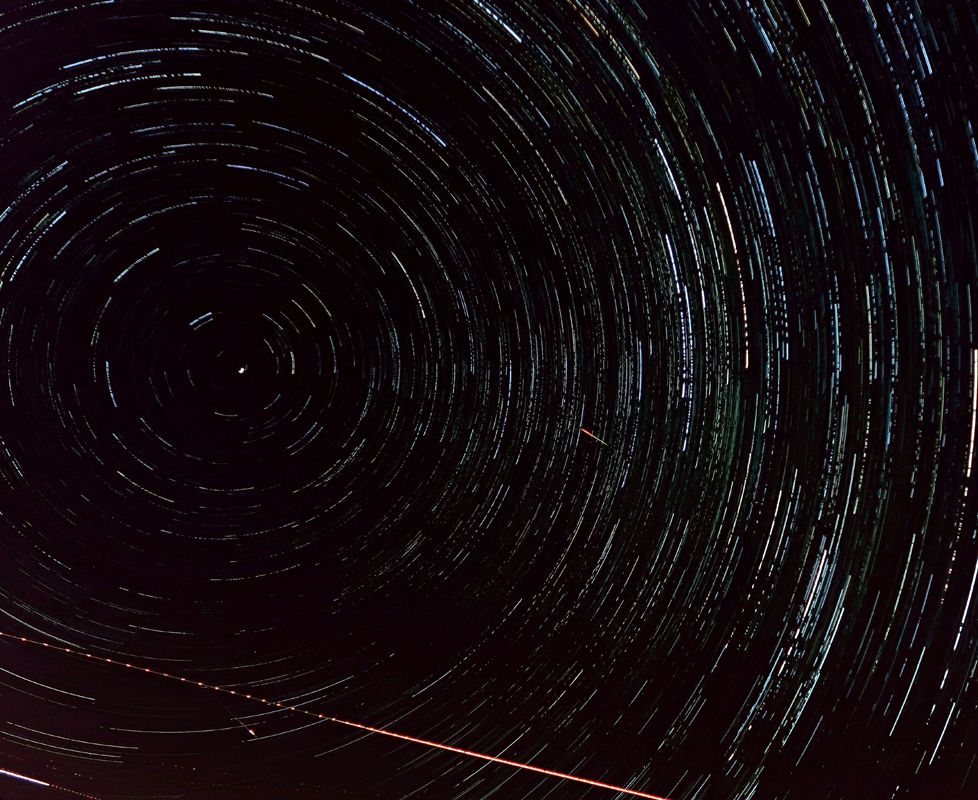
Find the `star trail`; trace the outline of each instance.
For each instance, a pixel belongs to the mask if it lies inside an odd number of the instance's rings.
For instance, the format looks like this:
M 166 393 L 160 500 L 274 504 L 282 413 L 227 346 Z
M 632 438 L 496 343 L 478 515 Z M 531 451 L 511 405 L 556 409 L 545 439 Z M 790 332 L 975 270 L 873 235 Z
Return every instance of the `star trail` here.
M 972 798 L 978 796 L 978 510 L 975 487 L 978 351 L 973 307 L 978 286 L 978 6 L 970 0 L 683 0 L 430 0 L 238 0 L 43 0 L 0 3 L 0 799 L 301 800 L 308 798 L 475 800 Z

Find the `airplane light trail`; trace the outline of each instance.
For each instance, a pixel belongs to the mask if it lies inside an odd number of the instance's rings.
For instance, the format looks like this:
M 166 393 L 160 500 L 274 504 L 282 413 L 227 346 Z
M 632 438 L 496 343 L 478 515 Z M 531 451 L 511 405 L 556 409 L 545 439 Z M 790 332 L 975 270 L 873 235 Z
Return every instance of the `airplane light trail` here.
M 604 446 L 608 446 L 608 443 L 598 437 L 590 431 L 582 427 L 580 430 L 585 434 L 590 437 L 594 439 Z
M 194 680 L 146 667 L 142 667 L 121 661 L 0 631 L 0 638 L 38 646 L 106 664 L 156 676 L 263 704 L 268 707 L 288 711 L 362 731 L 428 747 L 547 776 L 650 800 L 670 800 L 665 797 L 509 759 L 482 753 L 355 722 L 311 711 L 229 688 Z M 45 785 L 39 781 L 1 770 L 0 772 Z M 52 788 L 65 789 L 50 784 Z

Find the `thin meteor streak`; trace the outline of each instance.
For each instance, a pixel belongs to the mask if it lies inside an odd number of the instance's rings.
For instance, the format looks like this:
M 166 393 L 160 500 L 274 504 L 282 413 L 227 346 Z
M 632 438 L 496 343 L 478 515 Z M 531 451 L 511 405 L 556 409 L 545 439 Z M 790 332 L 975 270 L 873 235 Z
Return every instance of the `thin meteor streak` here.
M 244 723 L 237 717 L 233 715 L 225 705 L 216 698 L 214 698 L 215 701 L 228 716 L 239 726 L 253 737 L 257 736 L 255 730 Z
M 82 657 L 98 662 L 117 666 L 252 701 L 270 707 L 295 713 L 358 730 L 465 756 L 559 779 L 608 790 L 648 800 L 670 800 L 665 797 L 516 761 L 400 733 L 384 728 L 375 727 L 311 711 L 229 688 L 194 680 L 146 667 L 142 667 L 121 661 L 0 631 L 0 637 Z
M 608 443 L 598 437 L 590 431 L 582 427 L 580 430 L 585 434 L 590 437 L 594 439 L 604 446 L 608 446 Z

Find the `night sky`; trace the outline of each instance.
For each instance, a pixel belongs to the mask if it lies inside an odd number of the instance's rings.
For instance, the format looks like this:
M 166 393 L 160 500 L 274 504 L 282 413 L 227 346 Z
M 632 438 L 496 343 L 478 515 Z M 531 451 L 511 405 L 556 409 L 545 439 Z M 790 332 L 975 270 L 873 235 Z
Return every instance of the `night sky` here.
M 978 485 L 975 440 L 978 405 L 978 3 L 970 0 L 307 0 L 0 0 L 0 799 L 5 800 L 625 800 L 636 793 L 676 800 L 856 800 L 978 797 Z M 477 757 L 478 753 L 611 785 L 616 790 Z

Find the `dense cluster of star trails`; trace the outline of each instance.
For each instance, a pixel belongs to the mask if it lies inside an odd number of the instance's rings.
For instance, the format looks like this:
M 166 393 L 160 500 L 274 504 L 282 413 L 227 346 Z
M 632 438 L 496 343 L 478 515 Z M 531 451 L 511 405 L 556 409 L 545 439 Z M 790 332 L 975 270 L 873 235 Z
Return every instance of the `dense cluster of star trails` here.
M 978 3 L 865 0 L 387 0 L 300 2 L 285 0 L 40 0 L 0 3 L 0 798 L 4 800 L 311 800 L 626 800 L 773 800 L 978 797 L 978 480 L 974 474 L 978 397 Z

